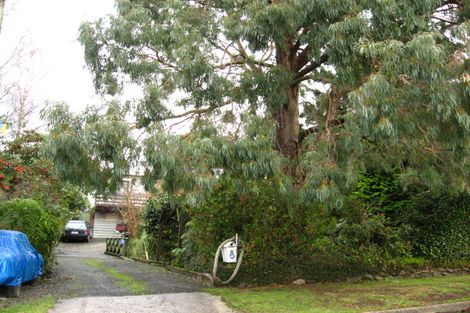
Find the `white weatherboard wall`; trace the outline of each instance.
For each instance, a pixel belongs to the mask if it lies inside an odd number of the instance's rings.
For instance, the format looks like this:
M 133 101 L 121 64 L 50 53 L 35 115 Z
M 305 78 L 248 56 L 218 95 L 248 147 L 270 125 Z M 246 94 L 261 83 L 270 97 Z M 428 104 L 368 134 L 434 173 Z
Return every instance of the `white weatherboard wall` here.
M 116 225 L 123 222 L 122 218 L 117 213 L 113 212 L 96 212 L 94 219 L 94 238 L 119 238 L 120 236 L 116 231 Z

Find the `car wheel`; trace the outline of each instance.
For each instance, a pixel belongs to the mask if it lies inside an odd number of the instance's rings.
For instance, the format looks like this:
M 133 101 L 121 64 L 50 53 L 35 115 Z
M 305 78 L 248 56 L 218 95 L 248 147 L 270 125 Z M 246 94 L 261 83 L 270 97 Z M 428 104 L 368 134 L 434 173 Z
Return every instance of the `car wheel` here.
M 8 286 L 7 289 L 7 297 L 10 298 L 18 298 L 20 295 L 20 290 L 21 286 L 19 285 L 17 286 Z
M 90 236 L 87 236 L 85 240 L 87 242 L 91 241 L 90 240 Z

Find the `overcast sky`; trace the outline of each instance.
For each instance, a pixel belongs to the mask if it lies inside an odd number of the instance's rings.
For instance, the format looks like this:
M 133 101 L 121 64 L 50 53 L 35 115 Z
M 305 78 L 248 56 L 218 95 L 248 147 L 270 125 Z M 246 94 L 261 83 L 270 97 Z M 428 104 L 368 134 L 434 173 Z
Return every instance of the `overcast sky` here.
M 88 104 L 99 102 L 100 98 L 95 95 L 91 74 L 85 69 L 82 46 L 77 41 L 79 25 L 84 21 L 92 21 L 114 12 L 114 0 L 6 0 L 6 10 L 0 36 L 0 60 L 4 59 L 18 44 L 22 36 L 30 51 L 36 51 L 33 57 L 24 58 L 23 71 L 10 70 L 9 79 L 22 81 L 31 85 L 31 95 L 36 105 L 42 105 L 44 101 L 66 101 L 76 112 Z

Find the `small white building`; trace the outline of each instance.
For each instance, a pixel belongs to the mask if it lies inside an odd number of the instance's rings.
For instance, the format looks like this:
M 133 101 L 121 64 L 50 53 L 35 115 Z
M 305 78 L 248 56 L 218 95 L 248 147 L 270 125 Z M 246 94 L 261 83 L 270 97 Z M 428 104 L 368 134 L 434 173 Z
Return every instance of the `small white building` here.
M 114 238 L 119 237 L 119 233 L 116 232 L 116 225 L 125 222 L 120 212 L 129 205 L 136 207 L 144 207 L 149 196 L 142 185 L 138 176 L 131 176 L 123 180 L 124 182 L 122 188 L 114 195 L 106 197 L 97 197 L 95 200 L 95 209 L 90 218 L 90 221 L 94 228 L 94 238 Z

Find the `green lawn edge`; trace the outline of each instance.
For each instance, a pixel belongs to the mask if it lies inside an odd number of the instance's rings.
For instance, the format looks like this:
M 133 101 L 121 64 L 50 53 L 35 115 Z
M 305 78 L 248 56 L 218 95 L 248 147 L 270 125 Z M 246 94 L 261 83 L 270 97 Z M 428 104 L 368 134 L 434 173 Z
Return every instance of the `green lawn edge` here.
M 47 296 L 42 298 L 31 301 L 27 303 L 20 304 L 0 309 L 0 312 L 5 313 L 45 313 L 53 307 L 56 303 L 57 299 L 52 296 Z
M 240 312 L 247 313 L 279 313 L 283 312 L 302 313 L 348 313 L 401 308 L 464 301 L 470 301 L 470 275 L 458 275 L 453 276 L 409 279 L 393 279 L 381 281 L 373 281 L 357 283 L 320 283 L 297 287 L 291 286 L 260 287 L 243 289 L 235 288 L 211 288 L 205 290 L 213 295 L 221 296 L 222 300 L 230 307 Z

